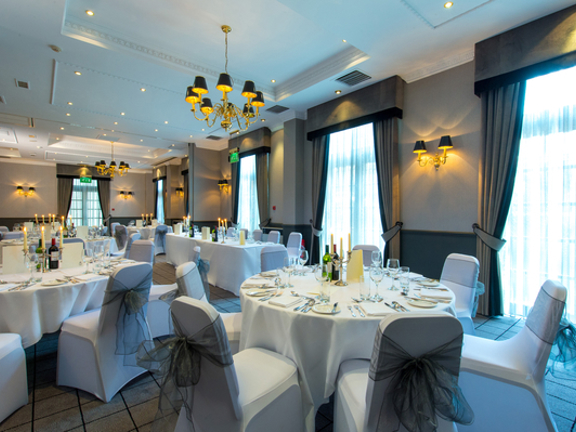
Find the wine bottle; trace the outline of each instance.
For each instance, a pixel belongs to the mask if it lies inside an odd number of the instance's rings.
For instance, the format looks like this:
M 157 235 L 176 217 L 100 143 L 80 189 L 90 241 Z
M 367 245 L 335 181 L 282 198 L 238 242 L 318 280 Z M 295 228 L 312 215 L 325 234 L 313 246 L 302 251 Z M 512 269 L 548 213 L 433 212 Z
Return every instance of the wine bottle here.
M 59 265 L 59 249 L 56 245 L 56 238 L 52 238 L 52 244 L 48 251 L 49 253 L 49 267 L 51 270 L 56 269 L 58 269 Z
M 338 281 L 340 277 L 339 272 L 339 267 L 335 264 L 333 265 L 332 276 L 332 280 L 334 280 Z M 335 243 L 333 246 L 334 250 L 334 253 L 332 257 L 334 260 L 338 260 L 339 258 L 338 254 L 337 253 L 337 248 Z
M 325 253 L 322 259 L 322 274 L 325 278 L 328 273 L 331 279 L 331 274 L 329 274 L 328 269 L 328 268 L 331 264 L 331 259 L 329 251 L 329 245 L 326 245 L 325 249 Z

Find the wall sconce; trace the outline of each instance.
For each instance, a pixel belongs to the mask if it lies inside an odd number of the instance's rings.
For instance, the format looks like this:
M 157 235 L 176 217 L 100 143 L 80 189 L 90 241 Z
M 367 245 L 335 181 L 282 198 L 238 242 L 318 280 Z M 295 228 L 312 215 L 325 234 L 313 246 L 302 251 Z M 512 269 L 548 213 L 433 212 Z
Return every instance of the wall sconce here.
M 184 196 L 184 191 L 182 187 L 177 187 L 176 189 L 175 187 L 175 192 L 176 196 L 183 198 Z
M 229 192 L 230 185 L 226 179 L 221 179 L 223 180 L 219 180 L 218 185 L 220 189 L 220 191 L 222 191 L 225 193 Z
M 433 164 L 437 171 L 441 164 L 445 164 L 448 156 L 446 151 L 453 148 L 451 138 L 448 134 L 447 136 L 442 136 L 438 148 L 439 150 L 443 150 L 442 156 L 437 153 L 433 156 L 422 157 L 422 153 L 426 153 L 427 151 L 424 140 L 420 140 L 416 142 L 413 152 L 418 154 L 417 160 L 420 167 L 425 167 L 429 163 Z
M 34 187 L 30 187 L 29 186 L 28 191 L 25 191 L 22 186 L 17 186 L 17 193 L 21 196 L 27 197 L 33 195 L 35 191 L 35 189 Z
M 121 190 L 119 194 L 121 198 L 126 199 L 133 197 L 133 192 L 129 191 L 126 192 Z

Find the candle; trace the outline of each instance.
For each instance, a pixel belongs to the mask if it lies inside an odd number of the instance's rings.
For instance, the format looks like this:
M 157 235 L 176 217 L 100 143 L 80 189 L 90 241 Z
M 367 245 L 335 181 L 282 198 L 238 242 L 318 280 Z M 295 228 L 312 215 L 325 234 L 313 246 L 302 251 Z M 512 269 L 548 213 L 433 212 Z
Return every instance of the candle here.
M 65 218 L 63 215 L 61 218 L 62 222 L 62 226 L 64 226 L 64 222 Z
M 340 257 L 342 260 L 343 254 L 343 239 L 341 236 L 340 243 Z
M 349 246 L 348 251 L 352 251 L 351 236 L 350 232 L 348 235 L 348 240 Z
M 225 221 L 225 228 L 227 231 L 228 228 L 227 223 L 227 219 L 223 220 Z
M 38 221 L 38 216 L 39 215 L 35 214 L 35 215 L 36 224 L 40 223 Z
M 334 240 L 334 236 L 335 235 L 331 234 L 331 238 L 329 250 L 331 254 L 333 250 Z
M 45 241 L 44 230 L 44 226 L 42 226 L 41 231 L 41 246 L 44 251 L 45 249 Z
M 24 252 L 26 252 L 28 248 L 27 239 L 27 229 L 28 228 L 24 227 L 24 231 L 23 248 Z
M 63 228 L 61 225 L 60 230 L 60 248 L 64 247 L 63 246 Z
M 221 226 L 221 218 L 218 218 L 218 228 L 222 227 Z
M 46 216 L 42 215 L 42 222 L 44 225 L 45 221 L 45 217 Z

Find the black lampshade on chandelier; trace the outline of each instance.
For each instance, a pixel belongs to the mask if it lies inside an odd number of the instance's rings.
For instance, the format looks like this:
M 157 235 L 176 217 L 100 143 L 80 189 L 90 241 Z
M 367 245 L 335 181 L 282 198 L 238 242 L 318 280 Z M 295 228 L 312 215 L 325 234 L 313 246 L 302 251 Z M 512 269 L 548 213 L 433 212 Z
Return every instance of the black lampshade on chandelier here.
M 122 161 L 117 165 L 114 158 L 114 151 L 113 142 L 111 142 L 111 161 L 109 166 L 107 166 L 105 160 L 98 161 L 94 164 L 97 169 L 99 174 L 104 175 L 108 175 L 113 179 L 117 171 L 120 176 L 123 176 L 130 168 L 129 164 Z
M 232 80 L 227 70 L 228 58 L 227 52 L 228 48 L 227 36 L 231 31 L 231 27 L 224 25 L 221 28 L 225 35 L 226 56 L 225 73 L 220 74 L 216 89 L 222 91 L 223 95 L 221 102 L 213 106 L 210 98 L 201 97 L 209 92 L 207 86 L 206 79 L 201 76 L 196 76 L 193 86 L 188 86 L 185 100 L 193 105 L 191 110 L 198 121 L 205 121 L 210 129 L 213 126 L 217 119 L 221 118 L 220 126 L 227 131 L 233 126 L 233 122 L 236 122 L 240 130 L 245 130 L 259 118 L 259 108 L 265 106 L 263 93 L 256 90 L 254 82 L 247 80 L 244 85 L 241 95 L 248 98 L 242 110 L 228 100 L 227 94 L 233 90 Z M 205 118 L 199 118 L 196 114 L 199 109 Z

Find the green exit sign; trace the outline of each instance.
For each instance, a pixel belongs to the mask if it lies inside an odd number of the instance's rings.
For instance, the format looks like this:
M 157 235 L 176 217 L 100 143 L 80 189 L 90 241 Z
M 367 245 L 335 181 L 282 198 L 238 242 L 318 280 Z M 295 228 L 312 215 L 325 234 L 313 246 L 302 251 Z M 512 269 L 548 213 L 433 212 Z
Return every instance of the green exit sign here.
M 235 152 L 230 154 L 230 163 L 234 163 L 239 162 L 239 153 L 237 152 Z
M 90 177 L 80 177 L 80 182 L 83 183 L 90 183 L 92 182 L 92 178 Z

